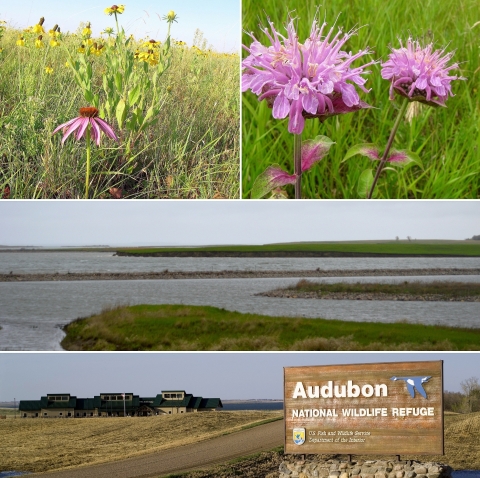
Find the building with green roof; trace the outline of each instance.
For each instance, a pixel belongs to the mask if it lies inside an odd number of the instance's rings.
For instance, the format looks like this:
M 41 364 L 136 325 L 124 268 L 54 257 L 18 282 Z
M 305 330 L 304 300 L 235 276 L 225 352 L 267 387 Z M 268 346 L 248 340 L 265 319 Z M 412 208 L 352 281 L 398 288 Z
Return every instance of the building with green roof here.
M 135 416 L 149 416 L 167 414 L 176 414 L 219 410 L 224 408 L 220 398 L 211 398 L 195 397 L 191 394 L 187 394 L 184 390 L 175 390 L 171 391 L 163 391 L 154 397 L 141 397 L 132 393 L 102 393 L 92 398 L 78 398 L 69 394 L 48 394 L 39 400 L 21 400 L 19 406 L 20 415 L 25 418 L 73 418 Z

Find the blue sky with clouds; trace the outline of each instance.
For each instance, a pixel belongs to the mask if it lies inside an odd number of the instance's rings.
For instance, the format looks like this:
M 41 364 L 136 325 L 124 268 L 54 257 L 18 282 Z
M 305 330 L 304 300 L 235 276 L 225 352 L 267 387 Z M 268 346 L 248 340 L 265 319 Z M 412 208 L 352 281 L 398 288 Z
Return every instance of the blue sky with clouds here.
M 131 392 L 145 396 L 151 396 L 164 390 L 180 389 L 196 395 L 226 399 L 281 399 L 283 395 L 283 366 L 345 364 L 381 362 L 426 361 L 444 360 L 444 389 L 450 391 L 461 391 L 460 382 L 473 376 L 479 377 L 479 353 L 411 353 L 385 353 L 381 352 L 351 353 L 340 352 L 316 353 L 247 353 L 231 353 L 227 352 L 211 353 L 180 353 L 166 352 L 156 353 L 148 352 L 116 353 L 112 352 L 98 353 L 0 353 L 0 401 L 10 401 L 14 399 L 36 399 L 48 393 L 70 393 L 79 397 L 86 397 L 105 392 Z
M 240 0 L 208 0 L 201 2 L 193 0 L 170 1 L 138 0 L 131 2 L 126 0 L 122 2 L 126 6 L 124 14 L 119 16 L 120 23 L 127 31 L 137 37 L 147 37 L 164 40 L 167 30 L 167 23 L 159 19 L 173 9 L 178 15 L 178 23 L 173 24 L 171 33 L 173 38 L 185 41 L 191 47 L 196 29 L 200 29 L 208 41 L 217 51 L 232 52 L 239 52 L 240 47 L 241 25 Z M 75 32 L 80 22 L 91 22 L 94 35 L 98 35 L 105 27 L 115 26 L 114 16 L 104 15 L 104 9 L 114 4 L 108 1 L 84 0 L 80 2 L 72 2 L 56 0 L 18 0 L 14 2 L 1 1 L 0 6 L 0 19 L 6 20 L 11 26 L 23 29 L 38 22 L 40 17 L 45 17 L 45 27 L 50 28 L 57 23 L 64 32 L 68 31 Z

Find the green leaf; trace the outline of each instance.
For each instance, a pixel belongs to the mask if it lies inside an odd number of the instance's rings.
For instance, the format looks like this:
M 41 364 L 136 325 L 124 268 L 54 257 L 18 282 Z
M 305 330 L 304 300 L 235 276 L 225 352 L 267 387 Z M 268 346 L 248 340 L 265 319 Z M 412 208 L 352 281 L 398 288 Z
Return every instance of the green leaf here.
M 90 90 L 86 89 L 84 91 L 84 96 L 87 103 L 92 104 L 94 103 L 94 96 L 92 92 Z
M 371 143 L 365 143 L 363 144 L 359 144 L 354 146 L 348 150 L 345 156 L 342 161 L 343 162 L 352 157 L 358 154 L 369 157 L 371 159 L 379 159 L 372 157 L 372 152 L 375 151 L 378 153 L 379 149 L 375 144 Z
M 116 112 L 116 117 L 119 128 L 122 129 L 126 114 L 126 105 L 124 100 L 120 99 L 117 105 Z
M 358 183 L 357 192 L 359 197 L 363 199 L 367 197 L 369 193 L 373 183 L 374 178 L 372 169 L 368 169 L 363 171 L 359 179 Z M 373 196 L 375 196 L 375 190 Z
M 128 93 L 129 104 L 132 105 L 136 103 L 140 95 L 141 91 L 140 84 L 138 84 Z
M 123 78 L 121 73 L 120 72 L 116 72 L 114 76 L 115 85 L 118 91 L 121 92 L 122 90 L 122 80 Z
M 398 156 L 396 157 L 403 157 L 404 159 L 400 161 L 391 161 L 390 164 L 394 164 L 400 166 L 405 166 L 413 162 L 423 168 L 422 162 L 418 154 L 410 151 L 406 151 L 402 150 L 392 149 L 389 155 L 389 162 L 392 157 Z

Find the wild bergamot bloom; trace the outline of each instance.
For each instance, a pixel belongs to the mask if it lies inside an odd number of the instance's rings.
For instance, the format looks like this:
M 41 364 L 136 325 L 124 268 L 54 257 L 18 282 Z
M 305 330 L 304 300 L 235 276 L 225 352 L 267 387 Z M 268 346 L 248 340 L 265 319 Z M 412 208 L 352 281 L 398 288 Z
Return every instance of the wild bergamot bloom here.
M 287 38 L 276 31 L 273 23 L 269 21 L 271 35 L 267 28 L 261 29 L 270 41 L 271 46 L 264 46 L 250 33 L 253 42 L 249 47 L 243 46 L 249 52 L 249 56 L 243 60 L 242 91 L 250 90 L 262 100 L 266 98 L 273 109 L 273 117 L 277 119 L 289 118 L 289 133 L 300 134 L 304 128 L 305 117 L 320 117 L 355 111 L 368 106 L 360 100 L 355 85 L 365 92 L 369 91 L 363 86 L 366 81 L 361 75 L 368 73 L 364 68 L 376 62 L 372 61 L 362 66 L 353 68 L 352 63 L 361 57 L 371 53 L 370 49 L 361 50 L 353 55 L 342 50 L 348 39 L 357 33 L 353 30 L 343 35 L 341 29 L 332 39 L 333 27 L 326 36 L 322 36 L 327 23 L 319 27 L 315 18 L 312 25 L 310 35 L 303 44 L 299 42 L 292 18 L 286 27 Z
M 432 42 L 422 49 L 419 42 L 408 38 L 405 48 L 400 40 L 401 48 L 392 50 L 388 60 L 382 64 L 381 76 L 391 82 L 390 91 L 390 99 L 394 99 L 394 91 L 412 101 L 420 101 L 427 104 L 444 106 L 448 96 L 454 96 L 451 89 L 451 82 L 458 79 L 466 80 L 462 77 L 449 75 L 450 70 L 458 69 L 458 63 L 447 66 L 453 56 L 453 52 L 447 53 L 443 50 L 433 50 Z
M 105 14 L 111 15 L 114 14 L 121 14 L 123 13 L 125 9 L 125 5 L 113 5 L 110 7 L 108 7 L 104 10 Z

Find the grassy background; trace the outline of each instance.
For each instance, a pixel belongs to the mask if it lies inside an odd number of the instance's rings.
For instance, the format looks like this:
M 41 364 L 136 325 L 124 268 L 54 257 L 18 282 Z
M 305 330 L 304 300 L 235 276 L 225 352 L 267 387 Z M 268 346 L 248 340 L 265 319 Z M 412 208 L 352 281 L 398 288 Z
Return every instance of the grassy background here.
M 393 170 L 383 172 L 377 186 L 378 198 L 478 198 L 480 190 L 480 145 L 479 124 L 480 120 L 479 61 L 480 26 L 472 27 L 480 18 L 477 0 L 412 0 L 408 2 L 393 0 L 386 2 L 382 0 L 333 0 L 320 9 L 319 17 L 332 26 L 340 13 L 337 25 L 349 30 L 357 26 L 364 26 L 347 44 L 345 50 L 355 52 L 368 46 L 375 50 L 371 58 L 365 57 L 365 63 L 372 59 L 386 60 L 389 53 L 389 45 L 399 48 L 398 38 L 406 40 L 409 35 L 424 42 L 434 41 L 436 47 L 456 51 L 453 61 L 460 63 L 460 72 L 451 73 L 466 77 L 468 81 L 454 81 L 452 87 L 455 97 L 448 100 L 446 108 L 422 108 L 421 114 L 412 121 L 401 125 L 395 139 L 394 147 L 418 152 L 422 160 L 421 166 L 412 163 L 404 168 L 393 166 Z M 343 158 L 350 147 L 360 143 L 375 143 L 381 148 L 385 146 L 400 103 L 388 99 L 389 82 L 380 77 L 380 65 L 373 65 L 365 87 L 373 89 L 369 94 L 360 92 L 360 98 L 377 108 L 332 118 L 321 124 L 316 120 L 308 120 L 303 134 L 304 141 L 323 133 L 335 142 L 328 155 L 303 176 L 303 196 L 307 198 L 357 198 L 357 183 L 361 172 L 378 164 L 358 155 L 342 163 Z M 257 176 L 273 163 L 278 163 L 292 174 L 293 139 L 287 130 L 288 119 L 275 121 L 265 101 L 259 102 L 251 92 L 243 93 L 242 146 L 243 196 L 247 198 Z M 288 12 L 298 18 L 298 32 L 301 43 L 308 35 L 316 10 L 316 3 L 294 0 L 287 3 L 266 1 L 243 0 L 243 28 L 264 44 L 268 44 L 266 37 L 259 29 L 258 24 L 266 25 L 267 14 L 283 35 Z M 252 39 L 244 33 L 243 43 L 250 46 Z M 288 186 L 289 197 L 293 197 L 293 186 Z
M 2 437 L 0 444 L 0 461 L 2 469 L 41 472 L 114 461 L 120 457 L 127 458 L 197 442 L 237 431 L 269 421 L 283 418 L 283 412 L 261 411 L 231 412 L 194 413 L 125 419 L 119 418 L 55 419 L 19 419 L 17 414 L 17 419 L 0 420 L 0 433 Z
M 226 55 L 212 52 L 199 56 L 194 49 L 174 45 L 172 66 L 162 78 L 163 105 L 158 123 L 148 128 L 137 143 L 133 151 L 138 154 L 133 166 L 124 160 L 124 147 L 106 138 L 102 138 L 102 149 L 92 146 L 91 198 L 110 198 L 109 188 L 122 189 L 124 198 L 239 198 L 239 60 L 237 55 Z M 52 137 L 52 132 L 57 126 L 78 115 L 79 108 L 86 105 L 83 95 L 74 82 L 72 73 L 65 65 L 67 57 L 63 47 L 39 49 L 15 46 L 19 32 L 8 28 L 0 45 L 4 49 L 0 56 L 0 199 L 8 185 L 11 198 L 83 198 L 86 165 L 84 143 L 78 143 L 69 138 L 62 148 L 60 132 Z M 94 59 L 94 89 L 100 91 L 102 83 L 101 71 L 105 61 L 101 56 Z M 62 42 L 73 52 L 81 41 L 74 35 L 69 35 Z M 45 73 L 45 66 L 52 66 L 55 72 L 51 75 Z M 119 133 L 116 120 L 112 120 L 115 131 Z
M 108 310 L 88 318 L 76 320 L 65 327 L 66 336 L 60 345 L 68 350 L 108 350 L 113 351 L 136 350 L 234 350 L 238 351 L 257 350 L 302 350 L 306 351 L 335 350 L 343 351 L 350 350 L 480 350 L 480 329 L 421 325 L 401 322 L 392 324 L 284 317 L 274 317 L 243 313 L 205 306 L 171 305 L 139 305 Z
M 161 248 L 138 248 L 118 249 L 118 252 L 127 253 L 131 255 L 174 253 L 230 252 L 249 253 L 276 252 L 329 252 L 352 253 L 369 253 L 399 255 L 411 254 L 426 255 L 437 255 L 480 256 L 480 241 L 413 241 L 409 242 L 397 241 L 361 241 L 357 242 L 330 242 L 308 243 L 292 243 L 257 245 L 195 247 Z

